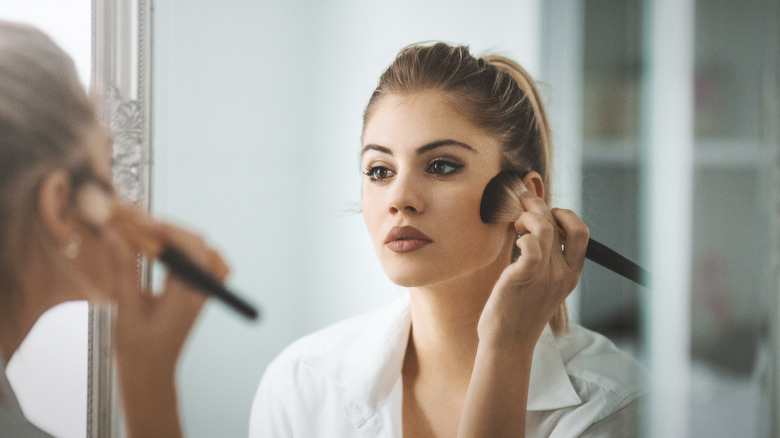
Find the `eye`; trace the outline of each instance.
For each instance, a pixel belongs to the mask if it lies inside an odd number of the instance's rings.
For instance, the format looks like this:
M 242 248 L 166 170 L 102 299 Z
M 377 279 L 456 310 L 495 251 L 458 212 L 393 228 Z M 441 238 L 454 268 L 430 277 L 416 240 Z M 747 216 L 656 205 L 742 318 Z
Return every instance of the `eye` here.
M 365 175 L 369 177 L 372 182 L 378 182 L 394 176 L 394 172 L 386 167 L 384 166 L 369 166 L 364 172 Z
M 442 159 L 437 159 L 431 162 L 426 170 L 429 173 L 436 175 L 448 175 L 456 172 L 464 166 L 461 164 L 455 163 Z

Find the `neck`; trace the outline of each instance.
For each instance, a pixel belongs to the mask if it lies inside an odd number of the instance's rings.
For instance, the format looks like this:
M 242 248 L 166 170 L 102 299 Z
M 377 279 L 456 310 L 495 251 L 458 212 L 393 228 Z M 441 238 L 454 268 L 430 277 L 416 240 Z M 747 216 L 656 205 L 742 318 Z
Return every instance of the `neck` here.
M 24 300 L 19 300 L 15 305 L 5 306 L 0 314 L 0 354 L 7 363 L 19 347 L 38 319 L 45 309 L 35 309 L 34 307 L 25 305 Z
M 50 273 L 51 269 L 39 269 L 35 271 L 27 271 L 23 276 L 23 285 L 16 290 L 11 290 L 5 295 L 10 298 L 3 303 L 0 309 L 0 352 L 7 363 L 19 347 L 42 314 L 56 305 L 68 300 L 67 286 L 64 286 L 62 281 L 55 281 Z
M 492 264 L 467 276 L 432 285 L 410 289 L 412 329 L 404 366 L 405 370 L 421 376 L 429 372 L 468 384 L 471 375 L 479 341 L 477 331 L 477 326 L 483 309 L 497 280 L 510 261 L 499 258 Z

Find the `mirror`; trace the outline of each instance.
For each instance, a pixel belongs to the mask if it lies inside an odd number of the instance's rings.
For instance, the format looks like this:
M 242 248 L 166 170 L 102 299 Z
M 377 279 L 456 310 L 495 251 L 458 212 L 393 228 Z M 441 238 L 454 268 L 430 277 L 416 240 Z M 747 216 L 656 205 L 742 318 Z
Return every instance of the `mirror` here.
M 403 292 L 386 279 L 374 255 L 359 209 L 361 177 L 358 159 L 362 112 L 380 74 L 403 45 L 435 38 L 468 43 L 476 50 L 497 49 L 521 60 L 531 71 L 540 72 L 538 7 L 532 2 L 401 2 L 348 2 L 339 4 L 310 2 L 226 2 L 217 9 L 204 3 L 169 1 L 155 4 L 153 97 L 154 152 L 152 210 L 160 216 L 178 220 L 206 233 L 225 252 L 234 269 L 231 285 L 263 308 L 264 318 L 258 325 L 246 322 L 217 302 L 209 305 L 186 353 L 180 378 L 185 429 L 192 436 L 246 436 L 250 409 L 256 387 L 267 363 L 286 345 L 298 337 L 333 322 L 381 306 Z
M 113 135 L 114 184 L 120 194 L 127 202 L 148 208 L 151 194 L 151 74 L 151 2 L 144 0 L 93 0 L 93 9 L 93 90 L 102 100 L 102 119 Z M 87 433 L 88 437 L 122 436 L 122 418 L 116 386 L 111 346 L 112 308 L 95 305 L 89 308 L 89 391 Z M 138 258 L 138 281 L 142 284 L 151 284 L 151 268 L 146 260 Z
M 216 10 L 206 5 L 172 1 L 155 6 L 153 211 L 203 230 L 226 251 L 234 266 L 233 284 L 263 306 L 266 318 L 258 325 L 248 325 L 215 303 L 207 311 L 186 356 L 181 377 L 185 423 L 190 434 L 244 436 L 254 389 L 267 363 L 290 341 L 329 323 L 381 305 L 402 292 L 386 280 L 373 255 L 357 206 L 360 186 L 357 159 L 362 111 L 379 75 L 402 45 L 433 39 L 470 44 L 475 51 L 497 50 L 516 58 L 541 80 L 556 137 L 556 204 L 580 211 L 594 232 L 635 259 L 645 259 L 641 210 L 653 187 L 641 184 L 647 162 L 643 151 L 644 73 L 652 62 L 643 52 L 654 30 L 647 14 L 654 2 L 624 2 L 480 2 L 342 2 L 337 4 L 232 2 Z M 679 316 L 690 349 L 679 352 L 691 379 L 683 387 L 684 430 L 703 431 L 708 422 L 724 432 L 712 415 L 726 409 L 735 414 L 722 422 L 761 434 L 773 415 L 738 415 L 734 397 L 743 396 L 755 412 L 767 412 L 778 392 L 755 382 L 775 381 L 766 354 L 776 355 L 776 348 L 729 351 L 728 357 L 713 357 L 702 351 L 713 340 L 737 334 L 745 321 L 752 345 L 777 345 L 769 330 L 759 328 L 777 316 L 774 309 L 778 271 L 769 263 L 777 253 L 777 212 L 761 200 L 777 198 L 771 177 L 777 157 L 777 128 L 758 127 L 757 120 L 777 120 L 777 89 L 777 8 L 768 1 L 755 0 L 737 13 L 725 5 L 694 5 L 688 21 L 694 76 L 685 92 L 693 96 L 694 156 L 690 207 L 695 214 L 689 241 L 694 250 L 680 265 L 690 266 L 690 285 L 680 292 L 691 299 Z M 645 361 L 650 299 L 646 292 L 596 267 L 587 267 L 572 306 L 581 322 L 606 333 Z M 755 211 L 755 218 L 735 242 L 728 240 L 736 224 L 719 212 L 718 202 L 738 197 L 741 211 Z M 707 269 L 720 271 L 718 299 L 706 282 L 714 278 Z M 722 395 L 723 406 L 708 399 L 701 387 Z M 713 253 L 731 268 L 707 267 Z M 712 306 L 723 299 L 732 309 L 717 315 Z M 743 111 L 729 105 L 727 96 L 738 96 Z M 743 301 L 743 284 L 756 293 Z M 743 361 L 743 368 L 728 367 L 727 360 Z M 739 264 L 732 263 L 737 247 L 743 256 Z M 722 51 L 718 47 L 751 48 Z

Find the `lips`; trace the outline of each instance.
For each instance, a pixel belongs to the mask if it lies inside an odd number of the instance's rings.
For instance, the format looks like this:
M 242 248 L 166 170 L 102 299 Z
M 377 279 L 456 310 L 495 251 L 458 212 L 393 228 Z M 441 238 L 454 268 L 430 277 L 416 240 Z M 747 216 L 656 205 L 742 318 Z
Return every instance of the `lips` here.
M 391 229 L 386 238 L 384 244 L 391 250 L 397 253 L 406 253 L 414 251 L 432 243 L 432 239 L 414 227 L 408 226 L 402 227 L 395 227 Z

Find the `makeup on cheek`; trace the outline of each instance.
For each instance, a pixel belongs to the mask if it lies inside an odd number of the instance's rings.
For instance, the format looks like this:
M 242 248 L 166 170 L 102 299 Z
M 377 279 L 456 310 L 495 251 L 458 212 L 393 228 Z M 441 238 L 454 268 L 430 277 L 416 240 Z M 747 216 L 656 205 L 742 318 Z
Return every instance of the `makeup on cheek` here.
M 102 188 L 94 184 L 88 183 L 81 187 L 76 196 L 76 202 L 80 215 L 87 223 L 95 227 L 100 227 L 106 225 L 111 218 L 113 211 L 113 201 L 108 193 Z
M 517 173 L 504 171 L 492 178 L 485 188 L 480 207 L 480 217 L 484 223 L 514 223 L 524 210 L 519 196 L 528 190 L 522 182 L 522 176 Z M 603 244 L 591 238 L 588 242 L 586 253 L 586 258 L 644 287 L 648 287 L 649 274 L 645 269 Z

